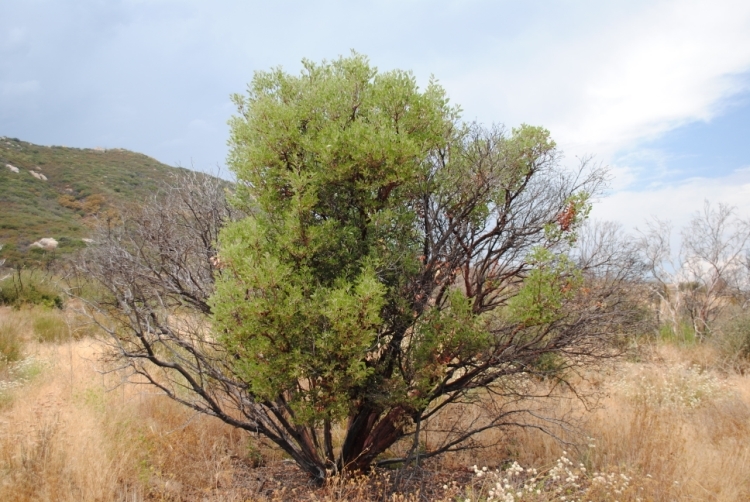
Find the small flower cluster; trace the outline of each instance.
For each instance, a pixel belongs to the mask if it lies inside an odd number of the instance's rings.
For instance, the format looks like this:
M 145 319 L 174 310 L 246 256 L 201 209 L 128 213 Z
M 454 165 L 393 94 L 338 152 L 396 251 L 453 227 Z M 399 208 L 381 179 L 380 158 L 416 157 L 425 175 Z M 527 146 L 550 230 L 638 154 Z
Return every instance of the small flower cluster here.
M 673 407 L 696 408 L 708 400 L 724 397 L 728 394 L 728 388 L 714 375 L 704 371 L 697 365 L 691 366 L 676 366 L 659 375 L 643 375 L 635 384 L 629 383 L 623 383 L 618 386 L 623 390 L 626 396 L 642 404 Z
M 595 472 L 591 481 L 593 485 L 598 485 L 616 495 L 621 495 L 626 491 L 632 479 L 624 474 L 606 473 L 601 473 Z
M 549 470 L 540 472 L 535 469 L 524 469 L 516 461 L 504 470 L 489 470 L 485 467 L 472 466 L 476 478 L 483 478 L 480 492 L 474 492 L 466 500 L 479 500 L 489 502 L 556 501 L 567 502 L 587 500 L 591 497 L 601 500 L 616 500 L 628 490 L 631 484 L 631 478 L 623 474 L 594 472 L 590 475 L 583 464 L 576 465 L 567 457 L 566 451 Z
M 489 489 L 487 499 L 489 501 L 512 502 L 523 497 L 524 492 L 530 492 L 536 489 L 536 479 L 537 473 L 535 469 L 530 469 L 523 480 L 524 470 L 517 462 L 513 462 L 509 468 L 504 471 L 501 480 L 500 471 L 494 471 L 495 477 L 495 486 Z M 484 471 L 480 471 L 474 466 L 475 475 L 479 476 L 487 470 L 485 466 Z
M 23 382 L 16 380 L 0 380 L 0 394 L 11 390 L 21 386 Z

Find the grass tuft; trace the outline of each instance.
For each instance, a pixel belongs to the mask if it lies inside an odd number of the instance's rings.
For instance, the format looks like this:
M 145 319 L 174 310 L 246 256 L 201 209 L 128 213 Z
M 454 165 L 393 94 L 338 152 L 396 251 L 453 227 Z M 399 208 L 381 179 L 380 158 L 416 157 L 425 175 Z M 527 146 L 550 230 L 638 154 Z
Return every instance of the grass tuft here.
M 64 314 L 58 311 L 50 311 L 48 312 L 38 312 L 33 320 L 33 330 L 36 340 L 41 343 L 59 343 L 67 341 L 71 338 L 70 330 L 65 320 Z
M 20 360 L 23 354 L 23 342 L 21 336 L 21 326 L 17 319 L 11 317 L 9 318 L 0 318 L 0 370 L 10 364 Z

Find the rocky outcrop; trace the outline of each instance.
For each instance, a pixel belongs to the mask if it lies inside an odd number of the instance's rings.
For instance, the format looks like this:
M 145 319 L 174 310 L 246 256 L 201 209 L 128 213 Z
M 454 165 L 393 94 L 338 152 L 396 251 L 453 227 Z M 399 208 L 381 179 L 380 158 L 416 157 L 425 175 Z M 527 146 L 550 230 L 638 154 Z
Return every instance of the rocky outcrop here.
M 35 178 L 42 181 L 47 181 L 48 178 L 43 174 L 37 171 L 31 170 L 30 171 L 31 175 Z
M 47 250 L 52 250 L 56 249 L 58 245 L 58 241 L 53 238 L 43 238 L 31 244 L 32 247 L 38 247 Z

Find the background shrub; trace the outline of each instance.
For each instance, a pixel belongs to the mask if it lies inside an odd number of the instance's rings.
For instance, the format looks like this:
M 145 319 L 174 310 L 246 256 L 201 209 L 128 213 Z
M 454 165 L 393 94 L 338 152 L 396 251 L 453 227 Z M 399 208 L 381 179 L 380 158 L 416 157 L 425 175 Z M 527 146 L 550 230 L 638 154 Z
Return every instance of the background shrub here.
M 714 333 L 713 341 L 728 364 L 736 370 L 745 373 L 750 367 L 750 309 L 737 307 L 729 312 L 718 324 L 717 328 Z
M 60 290 L 54 283 L 51 277 L 36 271 L 23 270 L 19 273 L 15 273 L 0 281 L 0 305 L 6 305 L 17 307 L 24 305 L 39 305 L 51 308 L 62 309 L 64 305 L 63 298 Z

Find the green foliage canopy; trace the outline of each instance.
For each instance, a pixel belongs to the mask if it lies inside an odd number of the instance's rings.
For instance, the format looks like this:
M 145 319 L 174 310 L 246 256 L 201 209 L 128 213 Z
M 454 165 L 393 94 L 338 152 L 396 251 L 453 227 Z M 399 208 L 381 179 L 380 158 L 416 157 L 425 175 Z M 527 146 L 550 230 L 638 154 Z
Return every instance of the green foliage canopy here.
M 373 371 L 365 365 L 365 354 L 375 349 L 384 321 L 380 315 L 385 303 L 396 306 L 405 275 L 418 269 L 419 241 L 416 212 L 412 200 L 429 168 L 424 157 L 447 142 L 453 132 L 457 109 L 450 107 L 442 89 L 433 82 L 421 93 L 412 74 L 399 71 L 377 74 L 361 56 L 318 65 L 306 61 L 303 76 L 291 77 L 278 70 L 256 75 L 248 97 L 234 96 L 242 115 L 233 120 L 230 162 L 242 185 L 241 200 L 253 206 L 251 218 L 231 224 L 222 234 L 222 256 L 231 271 L 219 282 L 213 305 L 220 328 L 226 333 L 225 342 L 240 356 L 238 364 L 257 396 L 270 400 L 287 393 L 299 420 L 340 417 L 349 413 L 350 388 L 362 385 Z

